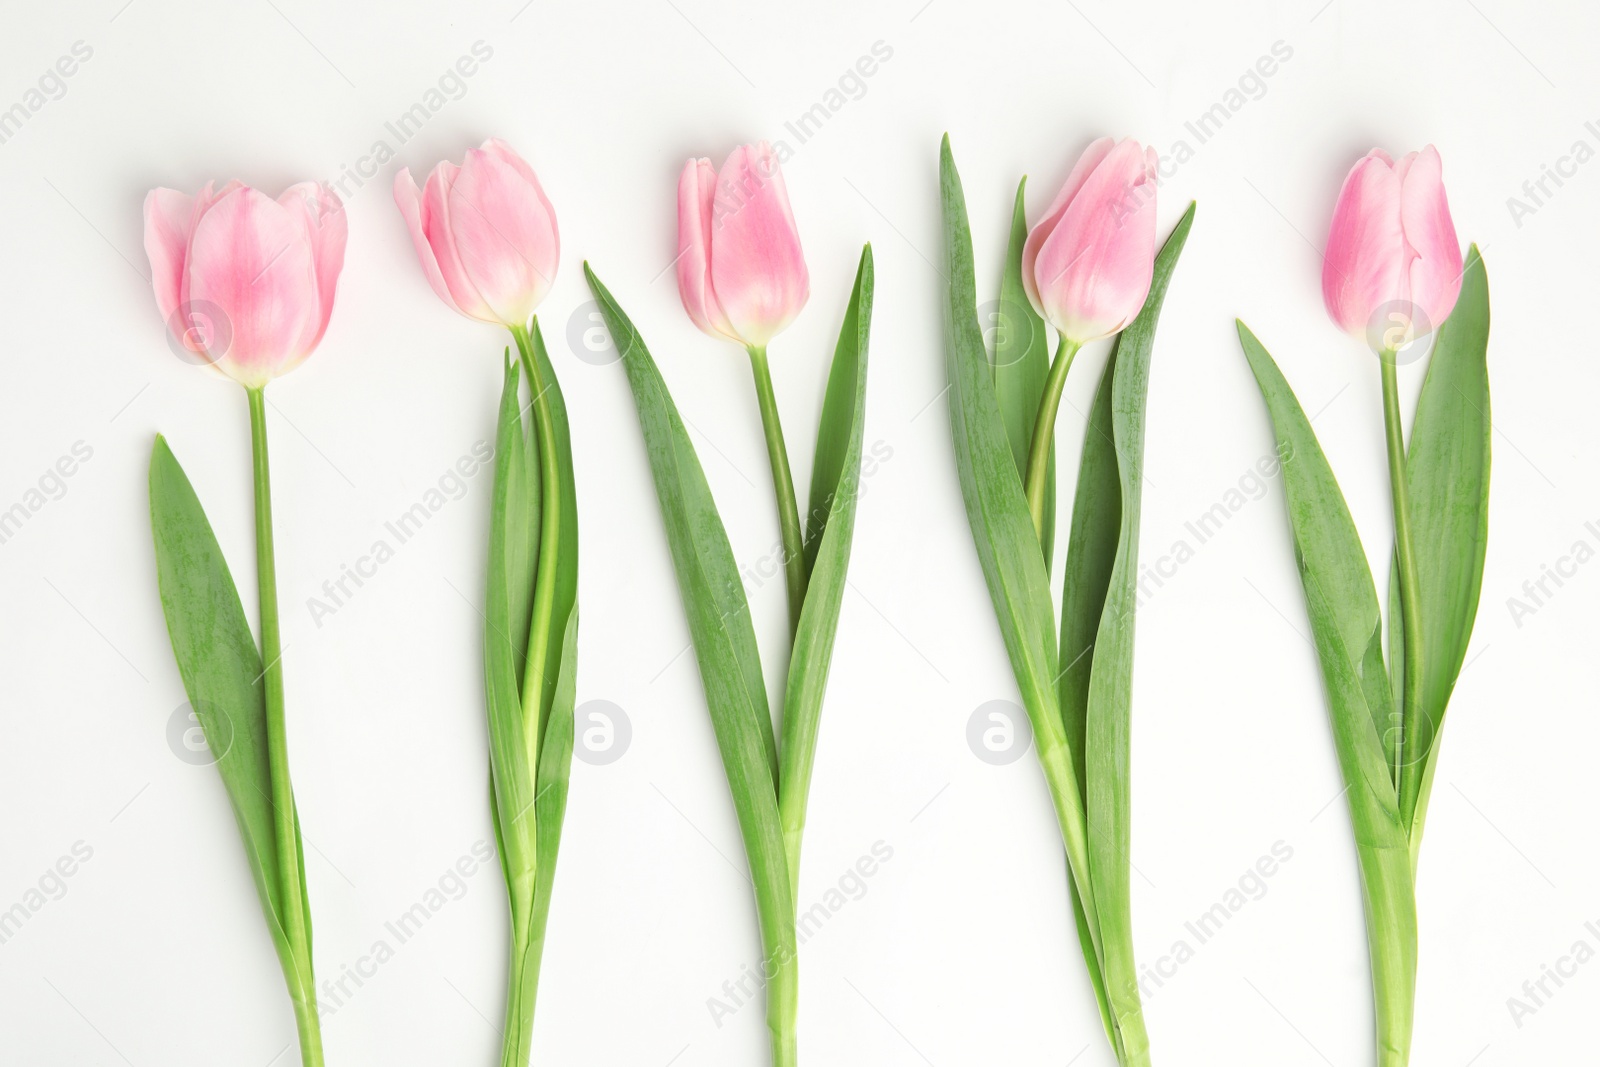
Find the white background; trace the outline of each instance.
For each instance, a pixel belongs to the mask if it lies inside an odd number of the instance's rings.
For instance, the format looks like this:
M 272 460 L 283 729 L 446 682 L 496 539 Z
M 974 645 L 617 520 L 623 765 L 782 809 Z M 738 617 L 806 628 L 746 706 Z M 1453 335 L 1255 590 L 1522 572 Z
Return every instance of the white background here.
M 503 335 L 449 313 L 428 290 L 389 192 L 400 165 L 420 172 L 495 134 L 532 161 L 560 215 L 564 262 L 540 316 L 572 411 L 582 529 L 580 701 L 613 700 L 631 718 L 632 747 L 610 766 L 576 762 L 538 1010 L 536 1063 L 692 1067 L 766 1063 L 760 1006 L 714 1024 L 707 1001 L 759 955 L 751 892 L 622 369 L 581 361 L 566 338 L 589 312 L 579 261 L 592 262 L 643 331 L 682 407 L 744 567 L 771 551 L 778 533 L 745 357 L 691 327 L 672 284 L 676 176 L 685 159 L 763 137 L 789 142 L 786 176 L 812 274 L 811 305 L 772 350 L 797 483 L 806 485 L 825 372 L 862 242 L 878 257 L 867 436 L 893 453 L 866 482 L 812 790 L 801 899 L 812 904 L 879 840 L 894 856 L 803 950 L 802 1047 L 810 1065 L 1110 1065 L 1071 928 L 1059 839 L 1036 760 L 986 765 L 965 741 L 975 707 L 1016 696 L 959 500 L 943 389 L 937 139 L 950 130 L 971 208 L 980 279 L 997 279 L 1013 189 L 1025 172 L 1037 213 L 1088 140 L 1108 133 L 1196 151 L 1161 187 L 1163 232 L 1193 197 L 1201 207 L 1161 322 L 1151 381 L 1142 552 L 1153 563 L 1273 445 L 1265 412 L 1232 332 L 1241 315 L 1272 350 L 1310 413 L 1379 569 L 1390 537 L 1376 362 L 1323 316 L 1319 251 L 1342 175 L 1366 149 L 1439 146 L 1459 235 L 1483 247 L 1493 293 L 1494 478 L 1488 563 L 1471 657 L 1452 705 L 1419 883 L 1421 958 L 1414 1063 L 1434 1067 L 1590 1062 L 1600 963 L 1585 966 L 1519 1027 L 1506 1002 L 1581 939 L 1598 948 L 1594 691 L 1600 565 L 1586 565 L 1519 627 L 1506 602 L 1580 540 L 1599 546 L 1591 318 L 1600 164 L 1588 162 L 1518 225 L 1506 203 L 1581 140 L 1600 149 L 1592 9 L 1483 0 L 1199 4 L 838 2 L 766 8 L 703 0 L 345 4 L 104 0 L 10 7 L 0 47 L 0 109 L 17 102 L 79 40 L 94 54 L 0 149 L 0 510 L 17 502 L 80 440 L 94 455 L 1 549 L 0 910 L 18 902 L 77 841 L 93 855 L 0 951 L 0 1060 L 7 1064 L 295 1064 L 291 1013 L 218 775 L 176 757 L 168 727 L 183 698 L 157 599 L 144 478 L 153 434 L 165 432 L 201 495 L 255 617 L 246 408 L 240 390 L 172 356 L 146 278 L 139 207 L 147 189 L 238 177 L 274 193 L 297 179 L 346 177 L 351 242 L 331 328 L 313 360 L 269 390 L 293 771 L 306 838 L 319 977 L 338 979 L 489 830 L 479 640 L 489 474 L 483 473 L 320 627 L 305 604 L 492 430 Z M 1140 960 L 1153 965 L 1280 840 L 1294 857 L 1147 1002 L 1161 1064 L 1368 1065 L 1371 1019 L 1355 857 L 1276 479 L 1140 609 L 1135 690 L 1134 912 Z M 507 919 L 498 870 L 486 866 L 325 1022 L 330 1065 L 495 1063 Z M 406 144 L 385 129 L 480 40 L 494 55 Z M 1203 146 L 1186 128 L 1280 40 L 1293 55 Z M 787 128 L 881 40 L 893 56 L 803 145 Z M 1071 487 L 1087 401 L 1106 354 L 1096 345 L 1073 372 L 1060 426 L 1063 490 Z M 778 580 L 750 585 L 770 685 L 780 681 L 785 592 Z M 397 158 L 363 164 L 380 139 Z

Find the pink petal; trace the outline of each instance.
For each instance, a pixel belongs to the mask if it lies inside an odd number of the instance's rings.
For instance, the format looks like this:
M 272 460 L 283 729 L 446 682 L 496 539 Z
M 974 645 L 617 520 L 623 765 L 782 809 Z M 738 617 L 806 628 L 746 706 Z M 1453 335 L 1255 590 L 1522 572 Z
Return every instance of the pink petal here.
M 1129 138 L 1117 144 L 1085 179 L 1039 250 L 1033 272 L 1046 319 L 1065 337 L 1082 345 L 1120 331 L 1139 313 L 1151 284 L 1155 246 L 1155 182 L 1153 154 Z
M 152 283 L 159 312 L 164 323 L 171 325 L 182 298 L 182 282 L 190 235 L 194 219 L 195 197 L 171 189 L 160 188 L 149 191 L 144 203 L 144 244 L 152 269 Z
M 809 297 L 809 277 L 779 164 L 768 142 L 734 149 L 720 172 L 711 223 L 711 276 L 713 292 L 734 333 L 748 345 L 763 347 L 798 315 Z
M 331 317 L 338 279 L 342 270 L 348 234 L 348 221 L 342 202 L 329 186 L 315 182 L 307 182 L 291 186 L 277 201 L 302 222 L 312 251 L 313 265 L 318 287 L 319 319 L 314 335 L 308 339 L 306 346 L 308 353 L 320 343 Z
M 393 189 L 394 199 L 408 228 L 415 251 L 430 285 L 438 296 L 452 309 L 464 314 L 451 294 L 424 229 L 422 192 L 417 186 L 408 169 L 404 168 L 396 176 Z
M 501 151 L 470 150 L 449 192 L 450 228 L 466 274 L 500 323 L 525 326 L 553 282 L 559 258 L 559 240 L 554 211 L 528 167 L 509 164 Z
M 1364 338 L 1372 315 L 1385 303 L 1411 299 L 1406 267 L 1407 251 L 1401 224 L 1400 182 L 1389 156 L 1377 149 L 1356 163 L 1347 176 L 1335 207 L 1324 261 L 1323 292 L 1326 308 L 1333 321 L 1348 333 Z
M 460 169 L 448 161 L 441 161 L 431 172 L 425 184 L 421 209 L 421 222 L 425 236 L 455 307 L 467 316 L 487 323 L 498 323 L 500 319 L 486 302 L 467 274 L 458 249 L 452 225 L 452 189 Z
M 313 253 L 303 222 L 279 204 L 247 186 L 221 195 L 198 221 L 193 232 L 187 270 L 187 301 L 214 306 L 224 318 L 231 342 L 225 352 L 210 352 L 218 368 L 248 387 L 258 387 L 298 365 L 311 351 L 305 340 L 316 335 L 322 312 Z
M 1080 156 L 1065 182 L 1046 211 L 1029 232 L 1024 245 L 1021 270 L 1024 289 L 1036 312 L 1044 313 L 1035 279 L 1035 266 L 1040 248 L 1055 228 L 1068 205 L 1091 173 L 1114 147 L 1116 141 L 1109 137 L 1103 137 L 1091 143 Z
M 1442 163 L 1436 150 L 1431 145 L 1407 156 L 1401 174 L 1400 216 L 1405 242 L 1416 256 L 1409 266 L 1409 284 L 1412 300 L 1419 306 L 1430 328 L 1437 328 L 1448 317 L 1459 295 L 1462 275 L 1462 254 L 1451 216 L 1442 179 Z
M 678 253 L 676 269 L 681 299 L 687 313 L 698 328 L 708 334 L 741 343 L 716 300 L 711 283 L 712 220 L 717 174 L 708 159 L 690 159 L 681 173 L 678 191 Z

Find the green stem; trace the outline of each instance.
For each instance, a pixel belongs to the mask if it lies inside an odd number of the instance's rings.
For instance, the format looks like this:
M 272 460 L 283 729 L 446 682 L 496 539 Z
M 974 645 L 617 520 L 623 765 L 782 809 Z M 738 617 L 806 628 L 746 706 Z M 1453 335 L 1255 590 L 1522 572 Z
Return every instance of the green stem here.
M 531 1050 L 531 1042 L 538 969 L 536 950 L 530 952 L 530 943 L 524 933 L 518 929 L 513 935 L 508 965 L 507 997 L 501 1061 L 502 1067 L 528 1067 Z
M 797 631 L 806 591 L 806 579 L 801 530 L 794 487 L 767 359 L 766 348 L 759 346 L 748 347 L 770 463 L 780 522 L 792 635 Z
M 561 482 L 555 433 L 547 386 L 533 351 L 530 331 L 523 327 L 511 327 L 532 395 L 541 469 L 541 537 L 523 688 L 524 718 L 529 727 L 530 767 L 538 767 L 537 745 L 543 724 L 543 711 L 547 690 L 553 691 L 555 676 L 547 670 L 556 586 L 555 572 L 560 559 Z
M 1416 801 L 1429 735 L 1419 718 L 1425 713 L 1421 706 L 1423 634 L 1420 607 L 1419 583 L 1411 525 L 1406 459 L 1399 407 L 1396 362 L 1393 352 L 1381 355 L 1385 431 L 1394 518 L 1395 538 L 1401 598 L 1401 622 L 1403 629 L 1401 737 L 1393 756 L 1403 825 L 1409 826 Z
M 1374 1001 L 1377 1067 L 1407 1067 L 1412 1041 L 1418 948 L 1416 910 L 1409 855 L 1404 849 L 1361 846 L 1359 852 Z
M 263 388 L 247 389 L 251 426 L 261 647 L 268 750 L 277 851 L 279 888 L 287 928 L 285 932 L 293 955 L 293 974 L 288 976 L 301 1048 L 303 1067 L 321 1067 L 323 1060 L 311 954 L 307 902 L 302 891 L 300 841 L 288 761 L 277 593 L 269 464 Z
M 794 938 L 789 938 L 780 952 L 769 952 L 769 961 L 779 961 L 782 955 L 787 955 L 787 961 L 778 963 L 774 974 L 767 976 L 767 1021 L 771 1039 L 772 1067 L 797 1067 L 798 959 Z
M 1059 341 L 1057 353 L 1050 369 L 1033 428 L 1029 450 L 1025 487 L 1028 505 L 1036 533 L 1042 540 L 1044 525 L 1044 507 L 1049 456 L 1056 417 L 1065 381 L 1073 359 L 1082 346 L 1062 336 Z

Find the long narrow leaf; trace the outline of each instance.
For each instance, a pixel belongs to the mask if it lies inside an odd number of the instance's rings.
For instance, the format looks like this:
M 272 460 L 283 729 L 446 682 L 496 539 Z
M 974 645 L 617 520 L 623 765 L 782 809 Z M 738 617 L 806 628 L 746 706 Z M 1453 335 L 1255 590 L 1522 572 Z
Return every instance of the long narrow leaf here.
M 1086 427 L 1072 512 L 1065 560 L 1060 653 L 1061 670 L 1059 692 L 1064 726 L 1080 784 L 1086 786 L 1086 729 L 1094 651 L 1116 560 L 1121 531 L 1121 489 L 1112 415 L 1113 387 L 1118 363 L 1115 349 L 1098 384 Z
M 874 266 L 870 245 L 863 250 L 852 295 L 836 348 L 819 428 L 807 520 L 809 582 L 791 657 L 782 725 L 780 805 L 792 895 L 798 894 L 799 860 L 815 748 L 852 545 L 864 433 L 868 351 L 874 287 Z
M 951 425 L 957 472 L 976 551 L 994 606 L 996 617 L 1030 721 L 1058 819 L 1095 955 L 1099 952 L 1099 925 L 1090 884 L 1083 795 L 1065 736 L 1057 693 L 1057 654 L 1054 617 L 1046 571 L 998 404 L 976 310 L 976 292 L 970 231 L 961 183 L 946 135 L 941 146 L 941 193 L 948 282 L 944 327 Z
M 287 936 L 279 879 L 280 862 L 275 836 L 261 660 L 225 558 L 189 480 L 163 437 L 156 436 L 149 471 L 150 507 L 161 602 L 174 654 L 188 699 L 212 750 L 234 812 L 251 871 L 275 947 L 291 984 L 297 981 L 293 949 Z
M 568 618 L 576 608 L 578 567 L 578 521 L 570 430 L 564 398 L 535 317 L 531 330 L 531 355 L 538 374 L 529 378 L 542 385 L 532 404 L 541 444 L 538 454 L 547 469 L 542 478 L 548 480 L 553 465 L 559 517 L 552 528 L 547 515 L 538 553 L 542 563 L 553 563 L 549 571 L 537 574 L 537 583 L 552 582 L 549 592 L 536 587 L 535 600 L 541 592 L 550 597 L 549 619 L 534 618 L 529 641 L 544 641 L 545 674 L 541 681 L 538 728 L 542 740 L 555 699 Z M 546 448 L 553 450 L 553 463 L 543 453 Z M 528 705 L 528 694 L 524 692 L 524 704 Z
M 976 312 L 976 290 L 969 227 L 960 180 L 946 136 L 941 149 L 941 186 L 949 284 L 944 325 L 952 429 L 957 470 L 975 546 L 1041 755 L 1060 753 L 1065 742 L 1055 690 L 1056 669 L 1055 624 L 1046 574 L 998 402 Z
M 537 779 L 538 861 L 529 942 L 531 978 L 523 995 L 533 997 L 543 952 L 568 795 L 574 738 L 574 715 L 577 654 L 578 613 L 575 609 L 569 616 L 565 631 L 555 699 L 542 743 Z
M 532 535 L 528 529 L 528 474 L 520 406 L 518 364 L 506 360 L 496 436 L 494 480 L 485 614 L 484 659 L 493 807 L 497 836 L 511 899 L 514 925 L 525 924 L 532 899 L 537 853 L 537 834 L 532 761 L 537 755 L 537 739 L 527 736 L 520 687 L 522 657 L 526 654 L 527 623 L 518 629 L 512 618 L 514 611 L 526 612 L 531 601 L 532 576 L 525 563 Z
M 993 375 L 997 402 L 1018 470 L 1019 480 L 1026 477 L 1029 448 L 1050 367 L 1050 355 L 1044 321 L 1029 301 L 1022 280 L 1022 254 L 1027 235 L 1024 177 L 1019 183 L 1014 202 L 1006 259 L 1000 289 L 993 360 Z M 1040 541 L 1047 572 L 1052 564 L 1055 523 L 1055 445 L 1053 440 L 1048 454 L 1043 529 Z
M 1469 250 L 1459 296 L 1452 314 L 1439 329 L 1418 403 L 1408 450 L 1407 468 L 1422 615 L 1424 620 L 1422 708 L 1428 722 L 1416 724 L 1430 743 L 1421 765 L 1404 769 L 1419 782 L 1414 810 L 1408 813 L 1413 853 L 1420 843 L 1447 704 L 1467 653 L 1481 589 L 1488 530 L 1488 502 L 1492 431 L 1486 357 L 1490 320 L 1488 284 L 1482 258 L 1475 244 Z
M 727 536 L 698 458 L 664 380 L 632 323 L 587 265 L 585 272 L 622 361 L 633 392 L 663 520 L 696 653 L 703 686 L 755 884 L 763 937 L 769 957 L 792 951 L 794 942 L 793 908 L 777 801 L 777 753 L 757 646 L 742 582 Z
M 1148 1054 L 1133 946 L 1130 896 L 1131 804 L 1131 710 L 1144 433 L 1150 362 L 1163 299 L 1193 221 L 1195 207 L 1192 202 L 1157 256 L 1149 295 L 1139 315 L 1120 335 L 1115 346 L 1111 412 L 1120 483 L 1120 530 L 1117 551 L 1093 652 L 1086 725 L 1086 784 L 1091 882 L 1101 918 L 1103 965 L 1115 1018 L 1129 1063 L 1147 1062 Z
M 491 517 L 503 525 L 504 580 L 507 600 L 507 632 L 502 636 L 510 652 L 513 675 L 519 688 L 522 684 L 528 649 L 535 575 L 539 551 L 542 499 L 538 436 L 530 431 L 533 419 L 521 406 L 518 367 L 510 360 L 501 401 L 501 420 L 510 420 L 503 443 L 497 426 L 497 463 L 502 460 L 508 463 L 506 504 Z M 508 451 L 502 453 L 498 450 L 502 442 Z

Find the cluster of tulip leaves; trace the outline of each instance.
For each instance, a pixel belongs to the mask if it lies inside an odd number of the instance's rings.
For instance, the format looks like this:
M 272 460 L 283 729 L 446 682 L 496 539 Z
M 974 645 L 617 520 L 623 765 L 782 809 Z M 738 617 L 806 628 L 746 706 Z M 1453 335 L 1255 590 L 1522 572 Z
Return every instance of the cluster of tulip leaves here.
M 1466 656 L 1481 587 L 1487 537 L 1491 428 L 1486 356 L 1490 319 L 1487 274 L 1476 245 L 1468 253 L 1456 307 L 1437 331 L 1416 410 L 1405 461 L 1420 590 L 1423 682 L 1417 722 L 1403 721 L 1403 638 L 1398 573 L 1391 565 L 1387 665 L 1376 585 L 1343 495 L 1305 414 L 1269 353 L 1241 321 L 1238 335 L 1271 417 L 1283 461 L 1283 481 L 1296 557 L 1329 705 L 1330 717 L 1360 862 L 1373 971 L 1381 1063 L 1404 1063 L 1410 1043 L 1417 951 L 1414 879 L 1446 708 Z M 1422 739 L 1414 759 L 1403 758 L 1406 734 Z
M 1149 1063 L 1149 1054 L 1134 964 L 1130 904 L 1130 756 L 1131 692 L 1146 393 L 1156 327 L 1164 296 L 1194 218 L 1191 203 L 1157 256 L 1148 299 L 1137 318 L 1119 335 L 1099 383 L 1086 427 L 1069 533 L 1059 645 L 1049 583 L 1054 505 L 1047 501 L 1044 535 L 1036 535 L 1023 491 L 1027 450 L 1049 366 L 1044 323 L 1028 304 L 1021 284 L 1021 252 L 1026 233 L 1021 186 L 1017 193 L 1001 293 L 999 334 L 991 361 L 978 317 L 972 247 L 964 196 L 947 137 L 941 149 L 941 185 L 948 278 L 945 337 L 952 428 L 959 479 L 978 554 L 1056 808 L 1069 860 L 1071 892 L 1079 938 L 1108 1038 L 1123 1064 Z
M 873 259 L 869 245 L 863 252 L 832 362 L 817 435 L 804 538 L 807 591 L 792 647 L 780 734 L 775 734 L 756 638 L 740 573 L 700 462 L 662 376 L 633 323 L 586 264 L 586 273 L 632 389 L 708 706 L 750 864 L 768 967 L 769 1021 L 776 1044 L 791 1043 L 796 951 L 795 906 L 807 799 L 823 701 L 851 551 L 863 445 L 868 347 L 874 288 Z
M 491 811 L 511 908 L 510 964 L 503 1062 L 521 1067 L 528 1062 L 537 981 L 566 806 L 573 744 L 576 670 L 578 529 L 570 433 L 564 401 L 535 319 L 531 330 L 514 330 L 520 359 L 506 357 L 497 429 L 484 634 L 484 648 L 490 748 Z M 521 381 L 529 381 L 530 402 L 523 407 Z

